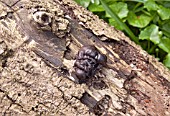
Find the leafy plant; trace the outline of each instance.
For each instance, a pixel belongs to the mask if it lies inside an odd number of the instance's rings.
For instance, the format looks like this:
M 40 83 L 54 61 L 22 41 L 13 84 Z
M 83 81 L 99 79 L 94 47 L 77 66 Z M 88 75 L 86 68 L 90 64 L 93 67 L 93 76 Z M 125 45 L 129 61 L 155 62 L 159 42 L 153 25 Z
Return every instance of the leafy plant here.
M 103 19 L 111 25 L 115 27 L 115 28 L 124 32 L 134 41 L 138 44 L 140 44 L 146 51 L 152 55 L 159 59 L 158 60 L 162 62 L 169 68 L 170 68 L 170 1 L 166 1 L 142 0 L 130 0 L 132 1 L 126 0 L 74 0 L 91 11 L 95 14 L 96 14 L 101 18 Z

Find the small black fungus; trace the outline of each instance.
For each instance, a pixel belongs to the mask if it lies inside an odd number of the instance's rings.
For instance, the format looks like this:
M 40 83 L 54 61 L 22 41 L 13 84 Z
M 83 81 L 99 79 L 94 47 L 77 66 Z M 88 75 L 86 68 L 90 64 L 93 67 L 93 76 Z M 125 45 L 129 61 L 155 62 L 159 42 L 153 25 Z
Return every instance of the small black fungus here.
M 79 79 L 79 83 L 83 83 L 87 81 L 90 77 L 93 77 L 96 71 L 99 66 L 100 65 L 104 65 L 106 63 L 107 59 L 107 57 L 103 54 L 100 53 L 95 46 L 89 45 L 87 46 L 83 46 L 79 51 L 76 57 L 76 62 L 74 64 L 75 73 L 78 79 Z

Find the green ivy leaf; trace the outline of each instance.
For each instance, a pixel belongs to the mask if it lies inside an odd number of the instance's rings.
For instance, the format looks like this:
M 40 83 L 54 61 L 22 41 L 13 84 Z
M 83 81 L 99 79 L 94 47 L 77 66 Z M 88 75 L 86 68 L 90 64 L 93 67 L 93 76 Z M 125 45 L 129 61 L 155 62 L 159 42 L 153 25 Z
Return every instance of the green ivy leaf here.
M 120 19 L 127 17 L 128 13 L 128 11 L 127 4 L 122 2 L 115 2 L 114 4 L 110 5 L 109 6 L 113 12 L 114 12 L 118 15 Z M 111 17 L 106 11 L 106 17 L 110 17 L 109 18 Z
M 169 37 L 170 37 L 170 20 L 168 20 L 164 22 L 161 28 L 162 29 L 164 34 Z
M 98 5 L 100 4 L 100 0 L 91 0 L 91 3 Z
M 148 0 L 132 0 L 138 2 L 142 2 L 143 3 L 147 1 Z
M 166 37 L 162 37 L 164 38 L 161 38 L 161 40 L 158 46 L 165 51 L 165 52 L 170 53 L 170 39 Z
M 89 6 L 91 0 L 75 0 L 77 3 L 86 8 Z
M 158 44 L 160 42 L 159 31 L 159 27 L 153 24 L 152 25 L 147 27 L 143 30 L 141 32 L 139 36 L 139 39 L 144 40 L 149 40 L 156 44 Z
M 164 0 L 162 4 L 164 7 L 169 8 L 170 8 L 170 4 L 169 0 L 165 1 L 167 0 Z
M 157 11 L 153 11 L 151 12 L 150 12 L 152 17 L 154 17 L 152 19 L 154 24 L 157 24 L 160 19 L 159 15 L 158 15 Z
M 162 62 L 164 63 L 166 67 L 170 68 L 170 53 L 164 58 L 166 59 Z
M 109 24 L 110 24 L 116 28 L 116 29 L 120 30 L 124 30 L 124 28 L 116 22 L 113 18 L 109 18 Z
M 90 4 L 88 8 L 90 11 L 95 12 L 100 12 L 105 11 L 102 5 Z
M 127 33 L 134 42 L 139 43 L 138 39 L 129 28 L 126 24 L 122 22 L 122 21 L 116 14 L 116 13 L 112 11 L 110 7 L 108 6 L 104 0 L 100 0 L 100 1 L 102 5 L 106 11 L 106 13 L 107 11 L 116 22 L 117 20 L 117 23 L 123 27 L 125 32 Z
M 104 1 L 108 4 L 112 4 L 116 2 L 116 1 L 120 1 L 118 0 L 106 0 Z
M 127 18 L 129 24 L 135 27 L 142 28 L 146 26 L 150 23 L 151 19 L 151 17 L 145 14 L 140 14 L 142 15 L 136 16 L 136 14 L 134 12 L 130 11 Z
M 159 8 L 159 10 L 157 11 L 162 20 L 165 20 L 170 18 L 170 9 L 164 7 L 160 5 Z
M 159 31 L 159 27 L 157 25 L 154 30 L 153 28 L 153 30 L 150 36 L 150 39 L 153 43 L 158 44 L 160 42 Z
M 148 11 L 155 10 L 159 9 L 158 8 L 158 5 L 156 4 L 154 0 L 149 0 L 144 3 L 144 8 L 147 8 Z

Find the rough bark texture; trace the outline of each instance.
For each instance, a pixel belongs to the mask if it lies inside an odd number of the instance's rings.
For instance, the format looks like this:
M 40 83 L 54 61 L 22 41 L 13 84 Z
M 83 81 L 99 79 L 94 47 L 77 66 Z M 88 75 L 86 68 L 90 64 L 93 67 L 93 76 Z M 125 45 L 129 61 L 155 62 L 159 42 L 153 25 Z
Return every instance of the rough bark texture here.
M 160 63 L 156 59 L 149 55 L 131 41 L 122 33 L 109 26 L 103 21 L 98 19 L 98 17 L 79 6 L 71 0 L 1 0 L 0 5 L 0 89 L 0 116 L 10 115 L 22 116 L 29 115 L 56 115 L 79 116 L 87 115 L 124 116 L 139 116 L 143 115 L 162 116 L 170 116 L 170 72 Z M 107 56 L 107 64 L 97 70 L 96 74 L 92 77 L 84 84 L 80 84 L 74 81 L 74 69 L 73 67 L 76 54 L 83 45 L 94 45 L 99 51 Z

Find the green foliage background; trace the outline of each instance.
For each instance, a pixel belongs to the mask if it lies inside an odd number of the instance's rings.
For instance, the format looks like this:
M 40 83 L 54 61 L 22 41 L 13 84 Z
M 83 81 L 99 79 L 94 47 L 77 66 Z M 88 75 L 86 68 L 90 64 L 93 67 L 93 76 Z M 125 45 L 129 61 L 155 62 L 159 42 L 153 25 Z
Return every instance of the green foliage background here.
M 124 32 L 130 37 L 133 41 L 142 46 L 142 48 L 148 52 L 150 54 L 155 56 L 158 60 L 162 62 L 169 68 L 170 68 L 170 1 L 165 1 L 161 0 L 157 1 L 153 0 L 74 0 L 78 3 L 103 19 L 111 25 L 115 27 L 115 28 Z

